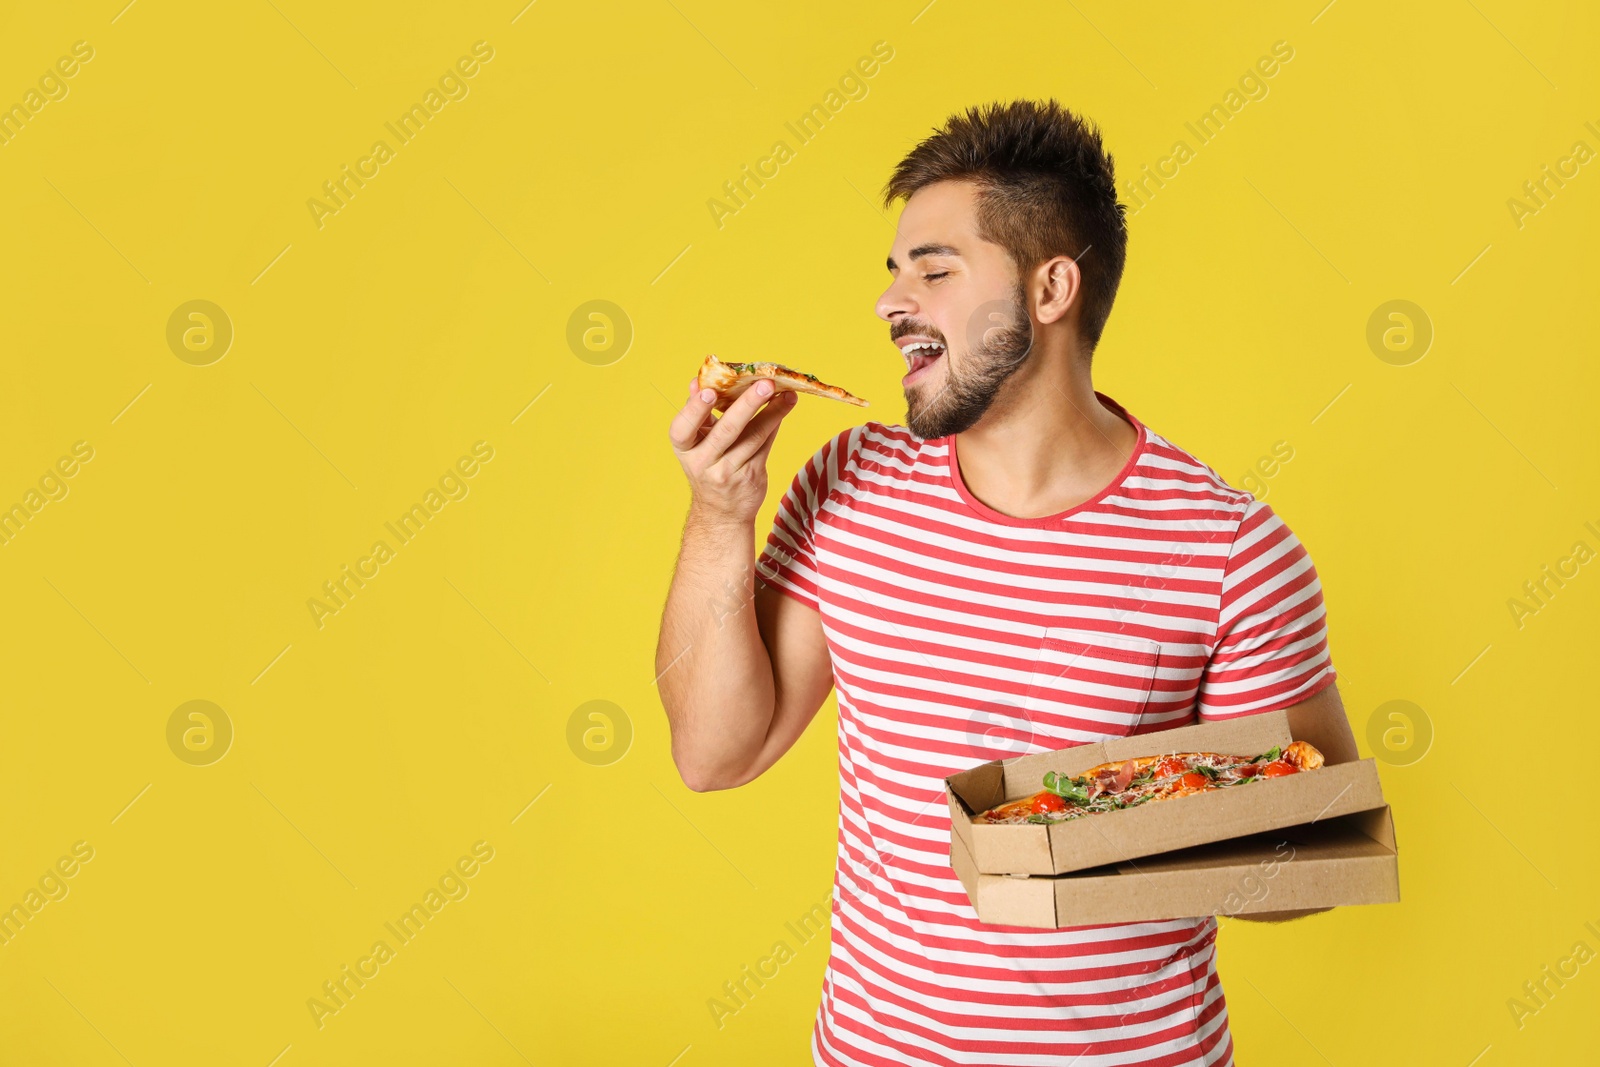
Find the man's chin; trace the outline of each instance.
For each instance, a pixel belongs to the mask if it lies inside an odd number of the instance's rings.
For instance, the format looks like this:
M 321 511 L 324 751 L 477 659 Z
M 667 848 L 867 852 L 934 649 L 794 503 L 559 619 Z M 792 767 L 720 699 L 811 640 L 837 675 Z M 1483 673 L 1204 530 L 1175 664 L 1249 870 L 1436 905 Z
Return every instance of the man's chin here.
M 914 436 L 924 439 L 935 439 L 959 432 L 967 427 L 952 425 L 962 417 L 948 406 L 954 398 L 950 383 L 942 371 L 936 379 L 931 376 L 903 388 L 907 411 L 905 424 Z
M 908 400 L 905 426 L 914 436 L 926 440 L 941 438 L 966 432 L 980 421 L 990 405 L 986 404 L 976 409 L 969 406 L 933 411 L 915 408 Z
M 948 431 L 941 424 L 943 420 L 936 416 L 930 417 L 926 412 L 914 412 L 908 407 L 906 422 L 906 427 L 914 436 L 927 440 L 946 436 Z
M 908 430 L 915 436 L 926 439 L 932 436 L 924 431 L 935 427 L 931 425 L 927 412 L 921 409 L 912 398 L 917 387 L 909 387 L 904 390 L 906 402 L 906 414 L 904 422 Z

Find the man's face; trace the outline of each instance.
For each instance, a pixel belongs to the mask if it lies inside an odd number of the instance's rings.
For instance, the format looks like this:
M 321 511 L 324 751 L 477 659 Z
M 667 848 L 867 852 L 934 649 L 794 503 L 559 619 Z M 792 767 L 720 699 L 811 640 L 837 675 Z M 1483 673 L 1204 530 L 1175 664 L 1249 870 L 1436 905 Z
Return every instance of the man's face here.
M 887 265 L 894 280 L 877 302 L 876 313 L 891 324 L 891 338 L 906 359 L 908 372 L 902 381 L 907 403 L 906 428 L 925 440 L 962 432 L 976 424 L 992 404 L 1005 381 L 1023 364 L 1032 348 L 1032 325 L 1017 267 L 1005 249 L 978 236 L 975 186 L 964 182 L 939 182 L 920 189 L 906 203 Z

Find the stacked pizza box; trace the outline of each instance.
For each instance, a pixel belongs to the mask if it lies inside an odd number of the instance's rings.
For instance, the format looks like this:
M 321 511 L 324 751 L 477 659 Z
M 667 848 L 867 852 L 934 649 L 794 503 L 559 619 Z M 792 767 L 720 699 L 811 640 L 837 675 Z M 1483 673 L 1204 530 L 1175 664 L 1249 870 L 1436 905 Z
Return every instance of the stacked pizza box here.
M 1341 712 L 1306 707 L 1106 740 L 1063 750 L 992 761 L 945 779 L 952 821 L 951 862 L 982 922 L 1044 928 L 1209 915 L 1266 913 L 1399 901 L 1397 844 L 1373 759 L 1361 759 L 1348 723 Z M 1065 820 L 1010 824 L 974 821 L 983 811 L 1039 792 L 1047 771 L 1069 779 L 1108 762 L 1171 753 L 1199 752 L 1250 755 L 1285 747 L 1304 740 L 1321 752 L 1326 763 L 1315 770 Z

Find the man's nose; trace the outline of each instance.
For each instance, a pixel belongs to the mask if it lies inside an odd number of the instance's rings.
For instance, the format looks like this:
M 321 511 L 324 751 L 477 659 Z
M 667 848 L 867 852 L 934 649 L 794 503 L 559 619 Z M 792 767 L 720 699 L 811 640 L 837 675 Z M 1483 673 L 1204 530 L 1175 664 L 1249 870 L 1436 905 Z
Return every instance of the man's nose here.
M 876 304 L 875 311 L 878 317 L 893 324 L 897 316 L 912 315 L 916 310 L 916 305 L 905 292 L 898 278 L 881 294 Z

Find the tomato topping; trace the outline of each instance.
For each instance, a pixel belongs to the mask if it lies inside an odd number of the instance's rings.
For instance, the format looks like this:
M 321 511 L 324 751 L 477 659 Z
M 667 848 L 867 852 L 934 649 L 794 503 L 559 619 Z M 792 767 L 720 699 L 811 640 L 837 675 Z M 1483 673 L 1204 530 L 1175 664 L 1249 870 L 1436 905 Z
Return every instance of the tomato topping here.
M 1052 812 L 1058 812 L 1066 810 L 1067 806 L 1066 801 L 1061 797 L 1053 793 L 1044 793 L 1036 798 L 1031 807 L 1032 812 L 1042 814 Z
M 1175 758 L 1167 758 L 1158 762 L 1153 769 L 1154 777 L 1159 778 L 1164 778 L 1183 773 L 1186 769 L 1185 761 Z
M 1287 762 L 1280 759 L 1264 766 L 1260 772 L 1262 777 L 1271 778 L 1279 777 L 1297 773 L 1299 769 Z
M 1209 780 L 1206 776 L 1197 772 L 1189 772 L 1182 776 L 1180 783 L 1184 788 L 1197 789 L 1201 788 L 1208 784 Z

